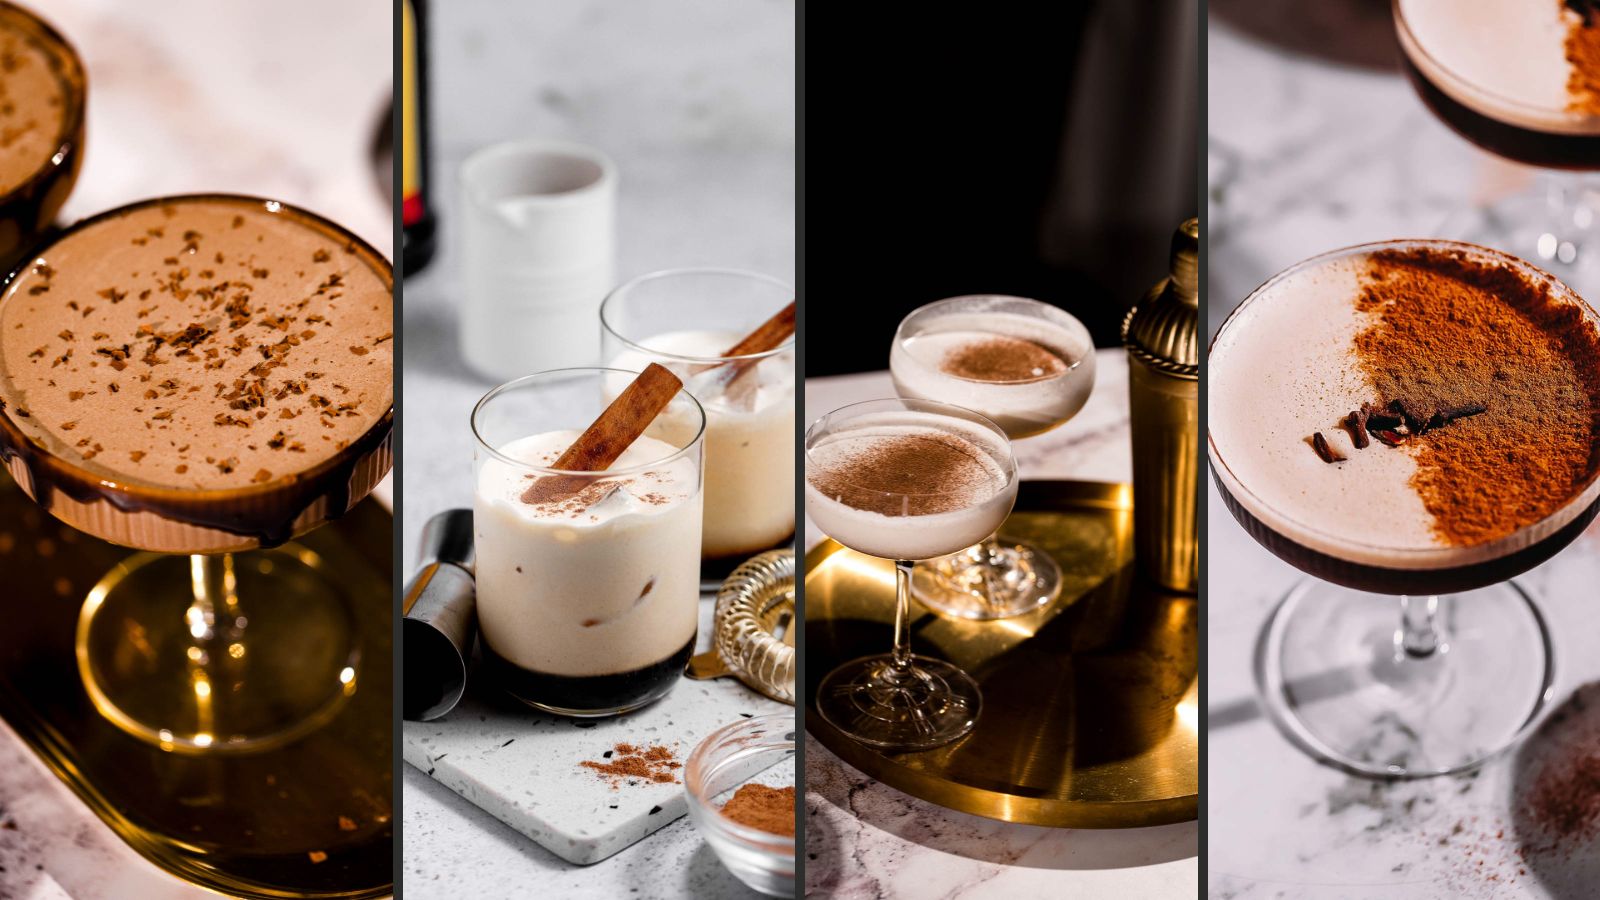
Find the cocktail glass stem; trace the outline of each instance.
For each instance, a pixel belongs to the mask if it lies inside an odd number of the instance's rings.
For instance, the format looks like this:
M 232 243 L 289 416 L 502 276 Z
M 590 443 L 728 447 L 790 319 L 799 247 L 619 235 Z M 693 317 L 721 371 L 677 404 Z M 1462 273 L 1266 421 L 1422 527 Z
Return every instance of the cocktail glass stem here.
M 1439 596 L 1418 597 L 1402 596 L 1400 600 L 1402 623 L 1396 634 L 1396 646 L 1408 657 L 1420 659 L 1429 657 L 1443 649 L 1444 645 L 1437 621 Z
M 912 656 L 909 630 L 910 608 L 910 583 L 914 563 L 908 560 L 897 560 L 895 564 L 896 578 L 896 608 L 894 630 L 894 645 L 892 653 L 893 666 L 897 675 L 904 676 L 909 672 Z

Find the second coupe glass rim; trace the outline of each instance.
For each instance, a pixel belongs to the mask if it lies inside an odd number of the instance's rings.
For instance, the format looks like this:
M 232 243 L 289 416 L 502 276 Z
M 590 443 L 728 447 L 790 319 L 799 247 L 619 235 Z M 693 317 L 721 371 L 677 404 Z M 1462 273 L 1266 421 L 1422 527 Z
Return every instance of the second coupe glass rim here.
M 1006 459 L 1001 461 L 1007 478 L 1000 489 L 1005 490 L 1020 478 L 1010 439 L 1000 427 L 986 416 L 970 409 L 939 401 L 924 400 L 909 398 L 889 398 L 885 397 L 853 402 L 833 409 L 814 420 L 806 429 L 803 442 L 807 464 L 812 461 L 812 441 L 813 433 L 821 423 L 837 413 L 869 405 L 884 404 L 900 404 L 905 409 L 907 404 L 912 404 L 942 408 L 957 411 L 965 418 L 991 430 L 1000 437 L 1006 449 Z M 885 497 L 928 497 L 945 496 L 958 492 L 952 491 L 908 492 L 880 490 L 851 484 L 852 487 L 867 493 Z M 939 413 L 940 409 L 930 409 L 923 411 Z

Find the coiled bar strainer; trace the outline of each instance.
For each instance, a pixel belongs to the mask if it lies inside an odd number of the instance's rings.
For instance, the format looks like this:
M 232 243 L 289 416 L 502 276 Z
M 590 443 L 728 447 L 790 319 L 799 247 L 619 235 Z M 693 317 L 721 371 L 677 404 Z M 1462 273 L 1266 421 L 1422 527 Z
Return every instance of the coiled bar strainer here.
M 715 603 L 713 649 L 691 659 L 686 673 L 692 678 L 705 679 L 734 675 L 751 688 L 771 698 L 793 705 L 795 698 L 795 590 L 796 556 L 792 550 L 773 550 L 758 555 L 738 566 L 722 585 Z

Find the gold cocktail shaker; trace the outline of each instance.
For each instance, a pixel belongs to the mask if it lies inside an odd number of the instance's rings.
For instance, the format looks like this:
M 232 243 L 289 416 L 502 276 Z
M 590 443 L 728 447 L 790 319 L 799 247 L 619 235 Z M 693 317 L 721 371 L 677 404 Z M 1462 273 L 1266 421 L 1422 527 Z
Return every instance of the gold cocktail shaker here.
M 1199 466 L 1198 400 L 1199 349 L 1198 326 L 1198 220 L 1192 217 L 1180 226 L 1173 237 L 1169 276 L 1153 287 L 1123 321 L 1122 338 L 1129 355 L 1133 461 L 1135 548 L 1137 564 L 1146 576 L 1168 589 L 1193 593 L 1198 588 L 1197 477 Z

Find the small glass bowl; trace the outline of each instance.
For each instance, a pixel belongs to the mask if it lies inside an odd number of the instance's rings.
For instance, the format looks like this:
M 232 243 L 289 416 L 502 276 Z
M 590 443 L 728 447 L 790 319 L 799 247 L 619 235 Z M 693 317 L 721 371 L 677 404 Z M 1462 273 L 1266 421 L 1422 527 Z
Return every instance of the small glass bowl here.
M 743 883 L 766 895 L 790 897 L 795 893 L 795 838 L 771 834 L 737 823 L 721 814 L 721 808 L 740 785 L 795 754 L 796 723 L 792 712 L 743 719 L 719 729 L 703 740 L 686 759 L 683 778 L 690 817 L 723 864 Z

